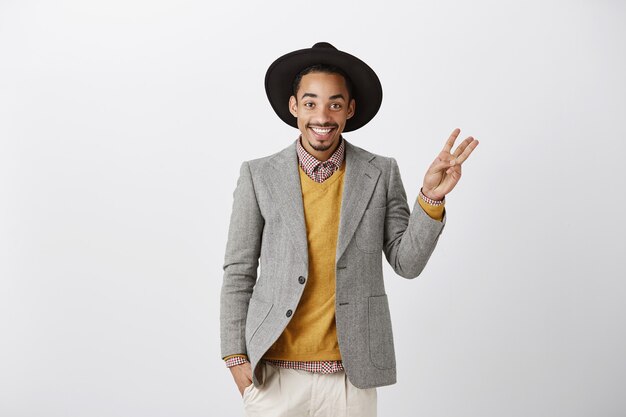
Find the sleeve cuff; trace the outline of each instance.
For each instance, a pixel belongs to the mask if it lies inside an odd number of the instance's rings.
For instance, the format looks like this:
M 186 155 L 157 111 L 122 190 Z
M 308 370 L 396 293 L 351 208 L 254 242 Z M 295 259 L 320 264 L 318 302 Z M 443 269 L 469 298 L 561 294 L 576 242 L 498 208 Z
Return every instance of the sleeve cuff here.
M 437 206 L 430 205 L 421 198 L 421 196 L 418 196 L 418 200 L 420 205 L 425 212 L 433 219 L 440 221 L 442 221 L 445 207 L 445 203 Z
M 243 364 L 249 362 L 249 361 L 246 355 L 241 354 L 237 354 L 235 355 L 231 355 L 224 358 L 226 366 L 230 368 L 230 367 Z

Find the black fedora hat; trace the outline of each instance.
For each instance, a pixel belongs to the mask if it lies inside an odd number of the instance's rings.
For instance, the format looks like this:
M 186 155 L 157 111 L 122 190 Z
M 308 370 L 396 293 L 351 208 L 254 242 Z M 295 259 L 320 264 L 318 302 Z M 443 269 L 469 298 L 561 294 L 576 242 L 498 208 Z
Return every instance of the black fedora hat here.
M 379 110 L 382 100 L 382 87 L 379 79 L 374 71 L 365 63 L 358 58 L 345 52 L 339 50 L 327 42 L 318 42 L 310 48 L 294 51 L 280 57 L 271 64 L 266 73 L 265 82 L 266 93 L 273 109 L 282 120 L 289 125 L 297 128 L 297 119 L 290 113 L 288 103 L 292 93 L 293 81 L 300 71 L 312 65 L 323 64 L 334 66 L 339 68 L 347 74 L 352 84 L 352 95 L 356 102 L 355 113 L 352 118 L 347 120 L 344 132 L 353 131 L 363 126 L 371 120 Z

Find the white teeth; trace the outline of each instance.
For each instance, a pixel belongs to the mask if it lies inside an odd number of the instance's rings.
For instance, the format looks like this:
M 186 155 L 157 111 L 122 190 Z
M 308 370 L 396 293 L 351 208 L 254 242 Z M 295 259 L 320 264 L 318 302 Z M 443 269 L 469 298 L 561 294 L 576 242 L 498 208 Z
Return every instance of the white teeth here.
M 315 133 L 323 135 L 328 133 L 333 129 L 325 129 L 311 128 L 313 129 Z

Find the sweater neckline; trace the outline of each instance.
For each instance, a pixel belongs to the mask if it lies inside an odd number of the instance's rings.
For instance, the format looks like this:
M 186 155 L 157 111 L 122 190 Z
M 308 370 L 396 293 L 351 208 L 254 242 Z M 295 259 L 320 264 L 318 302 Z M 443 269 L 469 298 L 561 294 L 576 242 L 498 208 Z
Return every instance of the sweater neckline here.
M 345 158 L 341 165 L 341 167 L 333 172 L 333 174 L 324 181 L 320 183 L 317 182 L 310 177 L 309 176 L 300 165 L 298 165 L 301 177 L 305 177 L 305 182 L 309 183 L 311 187 L 326 188 L 328 187 L 344 175 L 345 171 L 346 163 Z

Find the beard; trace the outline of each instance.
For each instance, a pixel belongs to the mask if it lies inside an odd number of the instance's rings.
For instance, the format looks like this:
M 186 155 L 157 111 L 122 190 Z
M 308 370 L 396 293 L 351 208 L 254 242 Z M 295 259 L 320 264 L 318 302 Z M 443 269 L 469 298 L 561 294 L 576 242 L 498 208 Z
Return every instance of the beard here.
M 307 139 L 307 141 L 311 147 L 312 148 L 317 151 L 323 152 L 331 148 L 334 144 L 334 142 L 330 143 L 326 145 L 322 144 L 318 145 L 316 145 L 312 143 Z
M 310 147 L 319 152 L 323 152 L 329 149 L 335 145 L 336 141 L 332 141 L 328 144 L 326 145 L 320 144 L 322 145 L 314 145 L 307 137 L 307 141 Z M 309 124 L 308 123 L 307 128 L 314 127 L 325 128 L 329 127 L 330 128 L 338 129 L 339 126 L 335 123 L 324 123 L 320 124 L 314 123 L 316 124 Z M 340 139 L 338 140 L 341 140 L 341 136 Z

